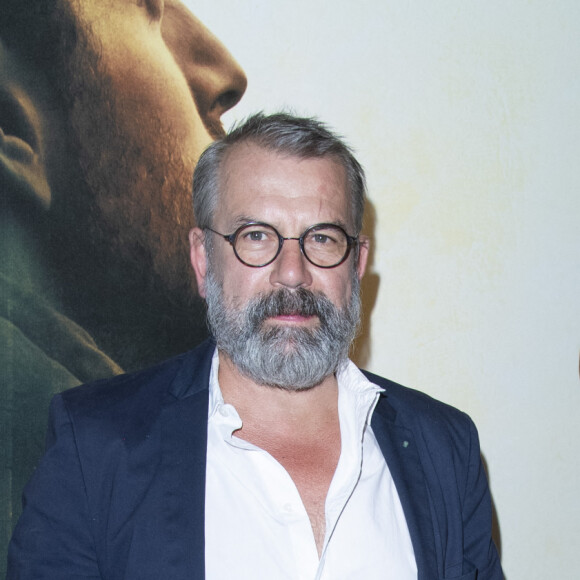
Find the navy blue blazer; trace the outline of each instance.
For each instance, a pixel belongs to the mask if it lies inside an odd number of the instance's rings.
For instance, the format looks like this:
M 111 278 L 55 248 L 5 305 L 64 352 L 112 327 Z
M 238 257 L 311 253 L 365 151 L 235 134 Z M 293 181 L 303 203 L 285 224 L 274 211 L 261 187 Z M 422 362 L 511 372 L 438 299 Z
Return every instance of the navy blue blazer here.
M 17 525 L 9 549 L 9 580 L 71 579 L 130 580 L 188 580 L 204 578 L 204 509 L 209 375 L 214 344 L 210 340 L 194 350 L 145 371 L 93 383 L 64 392 L 53 399 L 46 453 L 25 490 L 23 514 Z M 503 577 L 496 549 L 491 538 L 491 506 L 487 480 L 482 466 L 476 429 L 467 415 L 420 393 L 367 373 L 370 380 L 384 388 L 372 420 L 372 427 L 393 476 L 406 517 L 417 562 L 419 580 L 499 580 Z

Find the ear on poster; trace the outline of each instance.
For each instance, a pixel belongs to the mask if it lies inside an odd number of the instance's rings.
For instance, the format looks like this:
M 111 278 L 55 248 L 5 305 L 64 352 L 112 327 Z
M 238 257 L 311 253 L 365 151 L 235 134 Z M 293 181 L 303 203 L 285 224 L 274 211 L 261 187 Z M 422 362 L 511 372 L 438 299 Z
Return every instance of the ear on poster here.
M 40 101 L 44 88 L 42 80 L 31 66 L 6 47 L 0 37 L 0 181 L 3 210 L 13 210 L 21 205 L 45 209 L 50 206 L 51 192 L 46 173 L 44 143 L 45 120 L 43 116 L 43 107 Z

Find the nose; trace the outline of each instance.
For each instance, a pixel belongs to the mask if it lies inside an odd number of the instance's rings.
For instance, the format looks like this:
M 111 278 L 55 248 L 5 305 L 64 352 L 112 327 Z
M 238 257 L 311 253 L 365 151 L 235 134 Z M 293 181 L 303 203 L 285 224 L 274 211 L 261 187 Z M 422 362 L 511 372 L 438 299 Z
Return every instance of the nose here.
M 202 120 L 212 137 L 217 138 L 223 136 L 224 132 L 221 122 L 221 115 L 236 104 L 241 98 L 247 86 L 247 80 L 243 71 L 222 43 L 178 0 L 166 0 L 161 29 L 163 37 L 186 78 Z
M 312 277 L 309 264 L 302 252 L 301 252 L 298 240 L 294 238 L 286 239 L 280 253 L 272 265 L 272 270 L 270 276 L 270 283 L 275 286 L 282 286 L 293 289 L 310 286 L 312 283 Z

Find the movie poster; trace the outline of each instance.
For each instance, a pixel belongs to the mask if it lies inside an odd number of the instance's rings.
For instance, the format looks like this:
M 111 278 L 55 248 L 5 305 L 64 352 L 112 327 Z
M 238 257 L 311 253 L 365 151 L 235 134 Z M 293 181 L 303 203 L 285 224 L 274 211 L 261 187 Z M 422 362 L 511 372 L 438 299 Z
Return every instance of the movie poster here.
M 212 140 L 222 134 L 221 115 L 242 97 L 246 84 L 245 72 L 226 48 L 181 2 L 54 2 L 48 1 L 3 2 L 0 53 L 2 146 L 0 158 L 2 194 L 2 253 L 0 273 L 1 478 L 0 489 L 2 567 L 9 534 L 20 511 L 21 491 L 42 453 L 51 396 L 63 389 L 151 365 L 194 346 L 206 336 L 204 313 L 188 263 L 188 230 L 192 227 L 191 180 L 197 157 Z

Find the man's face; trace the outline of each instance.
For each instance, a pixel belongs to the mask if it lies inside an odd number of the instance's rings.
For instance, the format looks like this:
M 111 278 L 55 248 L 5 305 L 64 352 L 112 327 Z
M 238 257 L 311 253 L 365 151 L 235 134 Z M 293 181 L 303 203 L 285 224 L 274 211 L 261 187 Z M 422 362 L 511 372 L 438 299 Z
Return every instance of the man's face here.
M 200 153 L 221 132 L 220 115 L 239 99 L 245 88 L 245 76 L 223 46 L 177 0 L 93 0 L 89 1 L 64 0 L 78 31 L 78 40 L 72 54 L 66 59 L 64 87 L 68 98 L 68 150 L 65 159 L 50 159 L 48 163 L 59 168 L 54 180 L 50 217 L 59 249 L 54 254 L 58 271 L 86 272 L 96 292 L 163 295 L 179 306 L 187 303 L 194 291 L 193 282 L 184 265 L 187 232 L 192 224 L 190 194 L 193 170 Z
M 212 228 L 228 235 L 246 222 L 262 222 L 273 225 L 283 237 L 298 237 L 312 225 L 320 223 L 339 224 L 350 236 L 355 234 L 347 190 L 348 184 L 345 170 L 338 162 L 329 157 L 304 159 L 272 152 L 250 143 L 241 143 L 226 157 L 221 172 L 220 194 Z M 296 289 L 305 288 L 315 292 L 322 291 L 337 307 L 344 307 L 351 293 L 351 270 L 353 266 L 354 252 L 338 267 L 326 269 L 315 266 L 306 260 L 295 240 L 286 240 L 278 258 L 266 267 L 252 268 L 241 263 L 235 256 L 231 246 L 220 238 L 214 237 L 214 261 L 217 271 L 222 272 L 226 300 L 233 305 L 244 305 L 252 296 L 280 288 Z M 280 324 L 311 325 L 317 322 L 313 320 L 280 320 L 270 322 Z M 360 279 L 364 271 L 366 247 L 362 247 L 357 273 Z
M 334 268 L 319 268 L 306 260 L 296 240 L 286 240 L 278 258 L 267 266 L 256 268 L 246 266 L 237 259 L 230 244 L 215 234 L 204 232 L 212 237 L 212 251 L 208 258 L 200 245 L 192 244 L 192 260 L 202 292 L 206 297 L 214 330 L 221 335 L 216 337 L 236 365 L 258 382 L 286 387 L 311 387 L 334 371 L 347 352 L 358 322 L 358 282 L 364 271 L 367 254 L 367 240 L 363 238 L 358 264 L 353 251 L 345 262 Z M 309 227 L 318 223 L 340 224 L 351 236 L 355 233 L 347 195 L 347 182 L 345 169 L 332 158 L 303 159 L 281 155 L 247 143 L 237 146 L 226 159 L 221 171 L 220 196 L 213 226 L 219 233 L 230 234 L 246 222 L 262 222 L 273 225 L 283 237 L 298 237 Z M 293 351 L 297 353 L 294 376 L 281 374 L 272 379 L 278 360 Z M 303 383 L 296 384 L 308 369 L 318 365 L 319 370 Z M 269 371 L 271 383 L 267 382 L 268 373 L 263 370 L 253 374 L 253 367 L 261 367 Z M 277 353 L 267 361 L 263 356 L 269 349 Z M 309 357 L 308 351 L 319 351 L 318 361 Z M 292 364 L 290 357 L 279 370 L 283 371 Z M 192 236 L 192 241 L 203 234 L 198 230 Z

